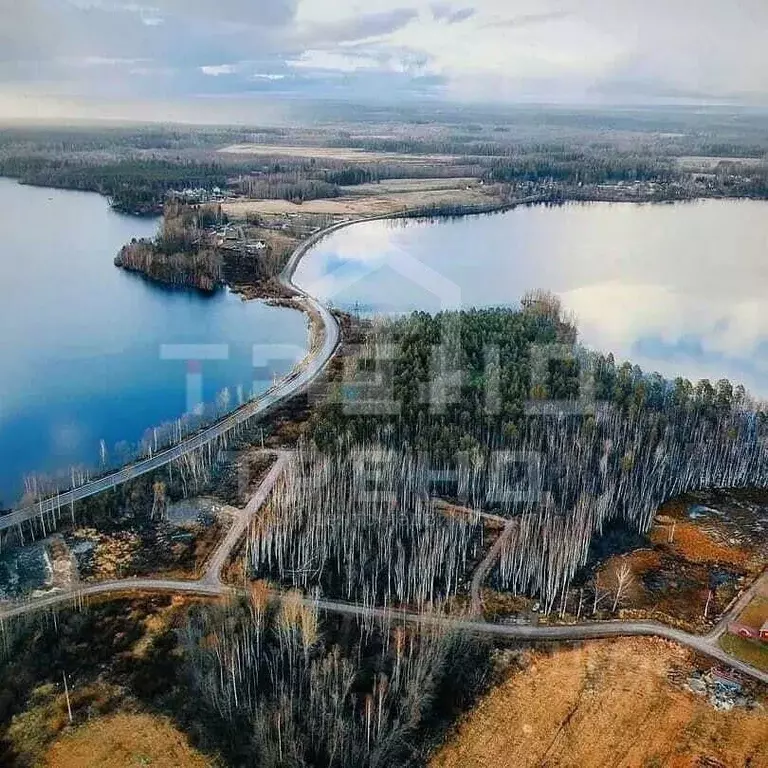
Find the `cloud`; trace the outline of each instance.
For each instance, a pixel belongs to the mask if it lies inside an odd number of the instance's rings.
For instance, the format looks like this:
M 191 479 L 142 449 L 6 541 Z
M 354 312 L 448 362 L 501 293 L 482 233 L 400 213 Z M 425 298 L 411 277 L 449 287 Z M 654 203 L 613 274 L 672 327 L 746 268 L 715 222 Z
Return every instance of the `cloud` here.
M 222 65 L 205 65 L 200 68 L 203 74 L 212 77 L 218 77 L 224 75 L 231 75 L 237 73 L 238 69 L 237 65 L 227 64 Z
M 318 23 L 299 30 L 296 40 L 307 47 L 317 47 L 321 45 L 335 46 L 388 35 L 401 29 L 406 26 L 418 16 L 418 12 L 412 8 L 396 8 L 389 11 L 364 14 L 357 16 L 345 18 L 334 22 Z
M 718 0 L 699 0 L 693 13 L 688 0 L 613 0 L 536 0 L 455 0 L 369 0 L 363 13 L 357 0 L 163 0 L 0 0 L 0 117 L 14 113 L 7 105 L 23 103 L 35 113 L 42 100 L 152 99 L 169 101 L 266 92 L 321 97 L 360 93 L 394 101 L 428 96 L 463 101 L 634 103 L 699 102 L 768 103 L 768 48 L 762 39 L 768 24 L 768 5 L 762 0 L 725 4 Z
M 447 3 L 439 2 L 441 3 L 432 3 L 431 8 L 432 16 L 435 21 L 444 22 L 448 24 L 456 24 L 467 20 L 473 17 L 477 12 L 475 8 L 467 7 L 455 9 Z
M 553 11 L 545 13 L 535 13 L 523 14 L 507 19 L 502 19 L 490 23 L 486 26 L 496 26 L 504 28 L 522 28 L 540 24 L 545 24 L 549 22 L 556 21 L 566 18 L 571 14 L 565 11 Z

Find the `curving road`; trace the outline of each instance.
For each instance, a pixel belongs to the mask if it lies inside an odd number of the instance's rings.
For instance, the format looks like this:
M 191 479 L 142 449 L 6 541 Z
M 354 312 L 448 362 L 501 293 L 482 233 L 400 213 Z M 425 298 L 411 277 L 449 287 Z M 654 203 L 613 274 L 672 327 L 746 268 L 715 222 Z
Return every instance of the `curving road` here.
M 105 477 L 0 518 L 0 531 L 118 485 L 159 468 L 205 445 L 246 420 L 267 412 L 283 401 L 304 390 L 326 366 L 339 344 L 340 333 L 337 321 L 321 302 L 293 284 L 292 279 L 298 263 L 308 250 L 326 236 L 355 222 L 340 223 L 319 232 L 305 241 L 294 251 L 280 277 L 282 283 L 319 316 L 324 328 L 324 339 L 288 377 L 262 395 L 214 424 L 171 448 Z M 354 616 L 434 625 L 470 633 L 533 641 L 571 641 L 612 637 L 653 636 L 676 642 L 725 664 L 754 679 L 768 684 L 768 674 L 729 656 L 718 644 L 719 637 L 768 577 L 768 572 L 732 606 L 709 636 L 697 636 L 654 622 L 596 622 L 585 624 L 544 626 L 495 624 L 471 618 L 459 618 L 364 606 L 337 601 L 304 599 L 305 603 L 326 612 Z M 77 605 L 85 597 L 151 592 L 219 597 L 243 592 L 221 583 L 221 572 L 224 565 L 251 522 L 268 497 L 291 455 L 279 450 L 277 460 L 244 510 L 240 512 L 207 564 L 203 577 L 195 581 L 132 578 L 95 584 L 50 595 L 0 609 L 0 621 L 70 602 Z M 476 612 L 480 604 L 479 588 L 510 530 L 505 530 L 473 579 L 473 606 Z
M 734 618 L 763 581 L 768 578 L 767 572 L 740 600 L 736 601 L 715 630 L 707 636 L 697 636 L 659 623 L 640 621 L 613 621 L 566 625 L 535 626 L 531 625 L 496 624 L 472 618 L 463 618 L 371 607 L 331 600 L 304 598 L 303 603 L 324 612 L 356 617 L 440 626 L 446 629 L 502 638 L 535 641 L 573 641 L 617 637 L 650 636 L 662 638 L 690 648 L 767 685 L 768 673 L 732 658 L 718 645 L 719 629 Z M 86 597 L 154 592 L 219 597 L 244 594 L 244 591 L 223 584 L 221 580 L 222 568 L 271 492 L 290 459 L 290 452 L 277 451 L 277 461 L 267 474 L 246 507 L 241 510 L 207 564 L 203 576 L 198 580 L 184 580 L 132 578 L 89 585 L 75 590 L 64 591 L 0 609 L 0 621 L 68 603 L 79 605 Z M 280 599 L 282 593 L 274 591 L 273 598 Z
M 183 440 L 174 446 L 103 477 L 0 517 L 0 531 L 17 526 L 31 519 L 42 517 L 73 503 L 117 486 L 142 475 L 156 470 L 202 447 L 253 417 L 266 414 L 280 404 L 306 389 L 318 374 L 322 372 L 337 349 L 340 339 L 339 325 L 332 313 L 318 300 L 293 283 L 293 276 L 297 265 L 310 248 L 326 236 L 355 222 L 340 223 L 319 232 L 303 242 L 293 252 L 279 278 L 284 287 L 295 294 L 300 302 L 321 321 L 324 330 L 322 343 L 311 350 L 301 363 L 286 377 L 258 398 L 247 403 L 212 425 Z

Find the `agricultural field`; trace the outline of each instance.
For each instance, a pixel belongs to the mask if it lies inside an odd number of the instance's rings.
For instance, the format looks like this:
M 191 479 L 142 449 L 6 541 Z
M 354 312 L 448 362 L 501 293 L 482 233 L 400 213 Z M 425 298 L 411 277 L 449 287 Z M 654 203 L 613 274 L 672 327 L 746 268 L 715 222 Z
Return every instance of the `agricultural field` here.
M 341 192 L 345 195 L 355 196 L 384 195 L 411 192 L 424 192 L 440 190 L 456 190 L 484 186 L 477 178 L 473 177 L 457 178 L 419 178 L 383 179 L 373 183 L 365 183 L 347 186 L 340 186 Z
M 691 691 L 688 680 L 711 665 L 678 647 L 653 638 L 594 642 L 571 648 L 530 650 L 508 671 L 503 682 L 485 695 L 432 758 L 430 768 L 499 768 L 549 765 L 564 768 L 598 765 L 620 765 L 624 768 L 647 768 L 651 766 L 754 766 L 768 764 L 768 717 L 764 690 L 751 692 L 743 705 L 728 712 L 716 711 L 704 694 Z
M 368 191 L 355 190 L 354 194 L 346 193 L 340 197 L 310 200 L 298 203 L 287 200 L 261 199 L 233 200 L 222 203 L 223 212 L 234 218 L 244 218 L 249 215 L 268 214 L 294 214 L 298 213 L 352 217 L 384 215 L 434 207 L 451 206 L 477 207 L 503 204 L 503 200 L 491 186 L 487 187 L 460 185 L 418 189 L 410 191 L 397 191 L 387 192 L 377 189 L 375 184 L 369 186 Z
M 422 165 L 426 163 L 451 163 L 457 160 L 457 156 L 441 154 L 434 154 L 428 155 L 388 152 L 346 147 L 300 146 L 249 143 L 226 146 L 218 150 L 222 154 L 246 155 L 275 157 L 304 158 L 310 158 L 324 160 L 335 160 L 347 162 L 392 162 Z

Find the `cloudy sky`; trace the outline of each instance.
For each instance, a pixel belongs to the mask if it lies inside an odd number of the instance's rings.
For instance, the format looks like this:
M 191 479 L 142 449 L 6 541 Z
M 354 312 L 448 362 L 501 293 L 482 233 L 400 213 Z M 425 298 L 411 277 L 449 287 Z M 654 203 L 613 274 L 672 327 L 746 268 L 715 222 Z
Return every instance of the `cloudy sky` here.
M 0 0 L 0 117 L 81 115 L 140 116 L 133 109 L 168 118 L 199 115 L 225 107 L 228 119 L 247 113 L 247 104 L 279 103 L 289 98 L 377 99 L 388 102 L 430 99 L 446 101 L 623 104 L 684 102 L 768 104 L 768 3 L 764 0 L 597 0 L 322 0 Z

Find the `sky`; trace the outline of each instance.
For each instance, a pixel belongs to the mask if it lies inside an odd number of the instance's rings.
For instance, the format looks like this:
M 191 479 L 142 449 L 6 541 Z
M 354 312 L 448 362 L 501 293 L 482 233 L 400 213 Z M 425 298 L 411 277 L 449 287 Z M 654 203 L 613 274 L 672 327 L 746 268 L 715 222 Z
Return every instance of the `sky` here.
M 768 105 L 768 2 L 761 0 L 441 0 L 57 0 L 0 0 L 0 117 L 91 117 L 187 119 L 216 114 L 227 121 L 279 114 L 279 104 L 300 99 L 401 102 L 596 104 L 715 104 Z

